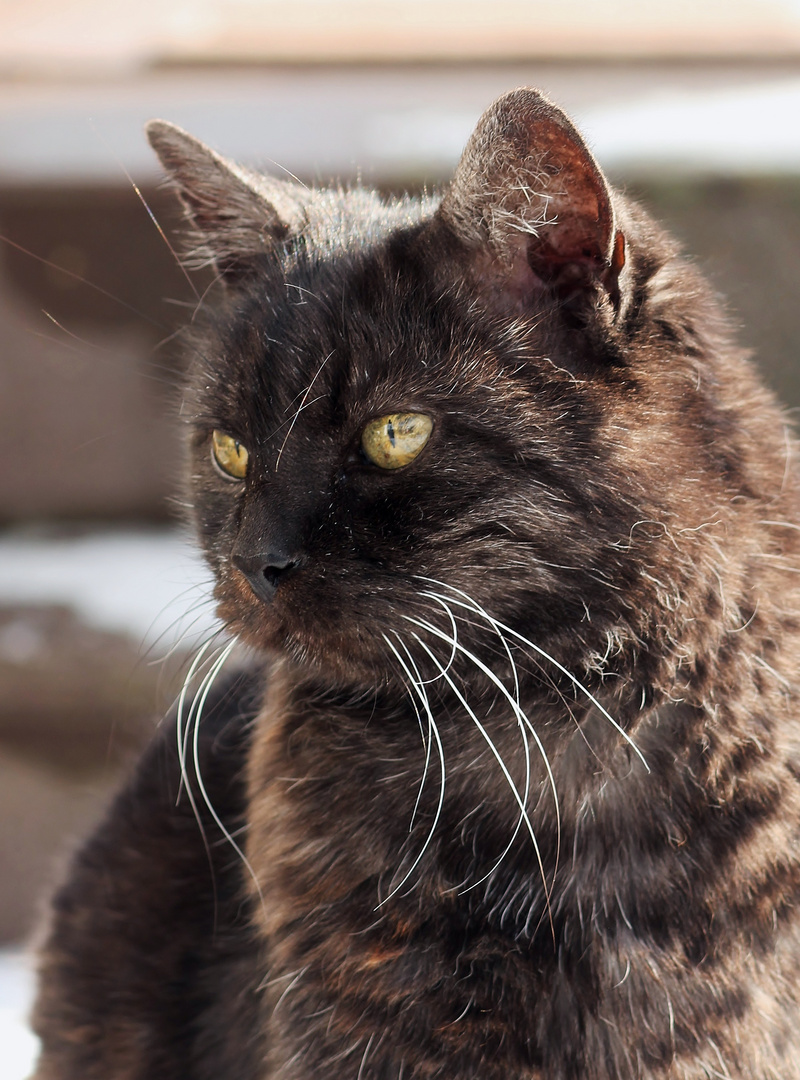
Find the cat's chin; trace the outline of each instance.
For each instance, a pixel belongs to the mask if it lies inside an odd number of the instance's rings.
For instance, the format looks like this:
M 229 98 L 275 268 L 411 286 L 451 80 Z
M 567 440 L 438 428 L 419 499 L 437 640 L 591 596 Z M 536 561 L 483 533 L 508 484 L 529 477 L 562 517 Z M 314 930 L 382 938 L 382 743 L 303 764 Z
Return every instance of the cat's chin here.
M 219 602 L 217 612 L 230 632 L 242 642 L 259 652 L 274 658 L 285 658 L 302 668 L 311 669 L 318 676 L 330 682 L 340 684 L 363 684 L 372 688 L 393 683 L 393 671 L 387 668 L 386 652 L 376 647 L 375 636 L 319 633 L 293 625 L 275 608 L 257 602 L 244 605 L 226 598 Z
M 361 687 L 370 691 L 388 687 L 396 682 L 393 671 L 387 669 L 385 656 L 377 653 L 370 655 L 354 643 L 350 648 L 345 642 L 338 648 L 333 648 L 327 643 L 308 639 L 296 634 L 289 634 L 284 637 L 276 634 L 254 634 L 243 628 L 239 634 L 239 639 L 272 658 L 287 659 L 296 668 L 314 676 L 331 686 Z

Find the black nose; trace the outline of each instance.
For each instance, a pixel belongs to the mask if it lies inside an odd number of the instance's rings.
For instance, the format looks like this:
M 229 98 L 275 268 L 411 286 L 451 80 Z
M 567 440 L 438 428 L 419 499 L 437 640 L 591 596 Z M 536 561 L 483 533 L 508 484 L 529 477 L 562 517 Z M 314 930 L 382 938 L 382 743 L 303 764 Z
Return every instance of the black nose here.
M 233 554 L 231 562 L 244 575 L 255 595 L 260 599 L 267 602 L 272 600 L 280 583 L 298 566 L 301 561 L 299 557 L 270 552 L 265 555 L 261 554 L 247 555 Z

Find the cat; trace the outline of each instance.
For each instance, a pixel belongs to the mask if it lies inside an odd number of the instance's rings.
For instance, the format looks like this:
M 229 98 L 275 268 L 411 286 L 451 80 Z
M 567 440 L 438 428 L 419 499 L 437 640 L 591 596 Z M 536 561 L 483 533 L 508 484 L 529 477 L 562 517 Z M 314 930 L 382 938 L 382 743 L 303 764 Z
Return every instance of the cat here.
M 201 651 L 176 708 L 55 896 L 34 1019 L 43 1047 L 35 1080 L 312 1080 L 603 1080 L 800 1078 L 800 745 L 796 698 L 800 657 L 800 512 L 795 445 L 783 415 L 739 348 L 712 289 L 645 212 L 609 184 L 571 120 L 537 90 L 521 88 L 497 100 L 482 117 L 443 196 L 385 200 L 369 190 L 315 189 L 245 171 L 168 122 L 153 121 L 148 135 L 188 214 L 192 265 L 214 265 L 226 295 L 196 318 L 189 346 L 192 364 L 181 413 L 188 419 L 188 474 L 194 518 L 229 635 L 253 648 L 253 662 L 226 673 L 230 643 Z

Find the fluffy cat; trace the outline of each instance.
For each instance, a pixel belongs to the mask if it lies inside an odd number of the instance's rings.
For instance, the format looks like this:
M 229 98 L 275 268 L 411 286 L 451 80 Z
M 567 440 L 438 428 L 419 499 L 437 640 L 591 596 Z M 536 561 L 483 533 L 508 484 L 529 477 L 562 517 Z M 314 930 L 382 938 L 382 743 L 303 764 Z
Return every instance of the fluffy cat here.
M 44 1044 L 36 1080 L 345 1080 L 682 1080 L 800 1078 L 800 763 L 796 695 L 800 649 L 800 523 L 795 448 L 783 416 L 737 348 L 709 286 L 642 210 L 609 186 L 571 121 L 534 89 L 501 97 L 483 116 L 442 199 L 385 201 L 369 190 L 315 190 L 243 171 L 172 125 L 154 121 L 148 135 L 188 212 L 196 261 L 216 265 L 227 295 L 194 331 L 187 396 L 192 510 L 229 631 L 263 658 L 249 670 L 220 675 L 229 648 L 203 654 L 194 701 L 186 694 L 56 895 L 34 1022 Z

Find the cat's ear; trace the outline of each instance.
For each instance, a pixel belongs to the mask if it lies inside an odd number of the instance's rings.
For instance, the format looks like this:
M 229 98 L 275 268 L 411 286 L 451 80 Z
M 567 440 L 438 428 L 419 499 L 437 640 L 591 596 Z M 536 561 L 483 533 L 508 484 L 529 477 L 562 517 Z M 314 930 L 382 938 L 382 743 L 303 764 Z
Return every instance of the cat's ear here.
M 147 136 L 165 171 L 174 183 L 193 228 L 191 259 L 196 265 L 213 263 L 228 284 L 237 284 L 250 275 L 256 258 L 275 244 L 286 241 L 303 227 L 305 218 L 299 185 L 251 173 L 224 159 L 203 143 L 175 125 L 161 120 L 153 120 L 146 125 Z
M 583 139 L 565 114 L 536 90 L 521 87 L 500 98 L 484 113 L 467 145 L 439 211 L 440 220 L 456 234 L 472 255 L 475 273 L 495 299 L 527 307 L 544 289 L 566 300 L 601 291 L 616 307 L 619 302 L 619 277 L 625 263 L 625 239 L 616 222 L 609 186 Z

